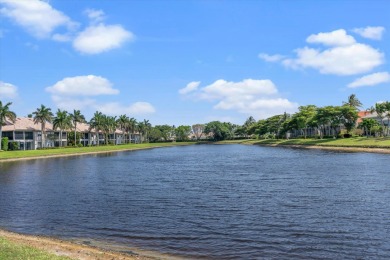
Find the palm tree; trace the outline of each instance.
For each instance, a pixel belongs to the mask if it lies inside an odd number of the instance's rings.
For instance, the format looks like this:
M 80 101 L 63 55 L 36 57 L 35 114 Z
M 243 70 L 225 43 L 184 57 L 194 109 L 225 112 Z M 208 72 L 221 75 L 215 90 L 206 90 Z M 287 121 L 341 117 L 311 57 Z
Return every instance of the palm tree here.
M 117 127 L 117 123 L 116 118 L 115 116 L 104 116 L 104 127 L 106 134 L 106 144 L 109 144 L 109 135 L 113 132 L 115 137 L 115 131 Z M 116 144 L 116 142 L 113 143 Z
M 93 116 L 89 123 L 90 125 L 90 130 L 93 129 L 95 129 L 96 133 L 96 143 L 98 147 L 99 145 L 99 131 L 102 130 L 103 126 L 103 120 L 104 120 L 102 112 L 96 111 Z
M 11 102 L 7 103 L 3 106 L 2 102 L 0 100 L 0 151 L 2 150 L 2 146 L 1 148 L 2 142 L 1 143 L 2 137 L 2 126 L 5 125 L 5 122 L 7 119 L 13 122 L 14 123 L 16 119 L 16 114 L 12 111 L 9 110 L 10 105 L 12 104 Z
M 36 111 L 32 113 L 33 115 L 33 120 L 35 124 L 41 123 L 41 131 L 42 137 L 41 135 L 42 141 L 41 139 L 42 145 L 42 147 L 45 147 L 45 138 L 46 130 L 45 132 L 46 126 L 46 122 L 50 122 L 49 123 L 52 121 L 53 113 L 52 113 L 50 108 L 48 108 L 43 105 L 41 105 L 41 107 L 36 109 Z
M 148 142 L 148 134 L 152 127 L 152 126 L 149 122 L 149 120 L 144 119 L 143 124 L 144 124 L 145 136 L 146 141 Z
M 56 111 L 56 115 L 53 119 L 53 129 L 59 128 L 60 130 L 60 135 L 59 140 L 60 146 L 63 146 L 62 138 L 62 134 L 63 130 L 70 129 L 72 126 L 71 118 L 68 113 L 67 111 L 58 109 L 57 113 Z
M 360 107 L 362 107 L 362 103 L 358 100 L 355 94 L 351 94 L 348 98 L 348 101 L 347 102 L 343 102 L 344 105 L 349 105 L 347 106 L 353 107 L 357 110 L 359 110 Z
M 385 115 L 387 118 L 387 130 L 386 134 L 387 136 L 389 135 L 390 125 L 390 102 L 386 101 L 388 102 L 384 102 L 384 105 L 383 105 L 386 112 L 386 115 Z
M 130 118 L 128 124 L 128 130 L 134 137 L 134 134 L 137 129 L 138 124 L 136 119 L 134 118 Z M 129 135 L 129 144 L 131 141 L 131 135 Z
M 148 140 L 148 133 L 151 128 L 151 123 L 150 125 L 149 120 L 144 119 L 144 121 L 143 122 L 139 122 L 137 125 L 138 130 L 141 136 L 141 144 L 143 140 Z
M 129 118 L 125 115 L 121 115 L 117 120 L 117 124 L 118 126 L 124 134 L 124 140 L 126 143 L 126 133 L 128 133 L 129 129 L 128 125 L 129 123 Z
M 86 122 L 85 117 L 81 114 L 80 110 L 74 110 L 73 114 L 70 114 L 71 119 L 74 127 L 74 134 L 75 144 L 76 146 L 76 142 L 77 138 L 76 137 L 77 123 L 82 123 Z
M 145 134 L 146 130 L 145 131 L 146 127 L 144 123 L 145 122 L 138 122 L 136 128 L 137 126 L 137 129 L 140 135 L 140 141 L 142 144 L 143 140 L 143 135 Z

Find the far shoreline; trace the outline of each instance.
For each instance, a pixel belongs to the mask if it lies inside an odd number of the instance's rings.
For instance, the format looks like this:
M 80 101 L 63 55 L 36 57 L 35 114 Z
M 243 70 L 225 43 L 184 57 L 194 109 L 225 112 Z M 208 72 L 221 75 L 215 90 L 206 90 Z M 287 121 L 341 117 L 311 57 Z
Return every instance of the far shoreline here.
M 247 139 L 243 140 L 229 140 L 217 142 L 214 144 L 235 144 L 252 145 L 268 147 L 290 148 L 301 149 L 309 149 L 322 150 L 344 152 L 369 153 L 390 154 L 390 148 L 386 147 L 363 147 L 355 145 L 355 146 L 342 145 L 322 144 L 325 140 L 309 139 L 292 139 L 288 140 L 284 139 Z M 357 140 L 366 140 L 364 139 L 350 139 L 353 143 Z M 330 142 L 334 142 L 334 140 L 330 140 Z M 298 142 L 302 142 L 302 144 L 298 144 Z M 386 139 L 385 142 L 389 142 Z M 314 143 L 318 142 L 318 144 Z
M 268 144 L 259 144 L 254 143 L 249 145 L 253 145 L 269 147 L 287 148 L 306 149 L 326 150 L 331 151 L 347 152 L 366 153 L 375 153 L 386 154 L 390 154 L 390 149 L 386 148 L 372 148 L 352 147 L 347 147 L 327 146 L 303 145 L 288 145 Z

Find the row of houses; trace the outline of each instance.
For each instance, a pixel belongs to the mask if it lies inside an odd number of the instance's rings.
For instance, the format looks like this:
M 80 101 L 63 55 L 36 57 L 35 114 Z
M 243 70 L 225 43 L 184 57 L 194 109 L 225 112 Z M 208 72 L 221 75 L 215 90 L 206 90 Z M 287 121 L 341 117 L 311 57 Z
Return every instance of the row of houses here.
M 62 137 L 59 129 L 53 129 L 53 125 L 50 123 L 46 123 L 45 127 L 46 137 L 42 138 L 41 125 L 40 123 L 35 124 L 32 118 L 26 118 L 16 118 L 16 122 L 6 121 L 5 124 L 2 128 L 2 136 L 7 137 L 10 142 L 16 143 L 18 149 L 23 150 L 34 150 L 43 147 L 52 147 L 67 146 L 68 133 L 75 131 L 73 130 L 62 131 Z M 100 130 L 98 134 L 95 129 L 90 129 L 89 125 L 85 123 L 79 123 L 77 126 L 76 131 L 81 134 L 80 143 L 84 146 L 102 144 L 106 143 L 105 136 Z M 130 134 L 130 137 L 118 128 L 116 131 L 108 135 L 108 142 L 115 144 L 122 144 L 130 142 L 135 143 L 140 143 L 140 136 L 138 133 L 134 134 Z M 46 143 L 42 144 L 42 139 Z

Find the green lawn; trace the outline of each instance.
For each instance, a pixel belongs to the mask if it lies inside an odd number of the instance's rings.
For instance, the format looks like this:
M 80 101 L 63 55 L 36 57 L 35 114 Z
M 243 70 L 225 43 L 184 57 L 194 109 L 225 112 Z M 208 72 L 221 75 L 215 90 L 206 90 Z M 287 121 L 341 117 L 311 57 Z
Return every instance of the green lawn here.
M 11 260 L 69 260 L 72 258 L 61 256 L 57 256 L 32 247 L 21 245 L 17 243 L 12 242 L 4 238 L 0 237 L 0 260 Z
M 31 157 L 37 157 L 41 156 L 42 157 L 54 155 L 80 154 L 86 153 L 97 152 L 102 152 L 107 151 L 105 152 L 115 151 L 132 150 L 149 148 L 158 147 L 164 147 L 184 145 L 195 144 L 192 142 L 177 142 L 173 143 L 155 143 L 133 144 L 117 145 L 105 146 L 83 147 L 62 148 L 54 149 L 39 150 L 17 151 L 4 151 L 0 152 L 0 161 L 4 159 L 26 158 Z
M 252 140 L 246 143 L 250 144 L 269 145 L 310 145 L 319 146 L 342 147 L 348 147 L 371 148 L 390 148 L 390 138 L 375 138 L 357 137 L 355 138 L 351 138 L 329 139 L 291 139 L 287 140 L 283 139 L 276 139 L 256 140 Z

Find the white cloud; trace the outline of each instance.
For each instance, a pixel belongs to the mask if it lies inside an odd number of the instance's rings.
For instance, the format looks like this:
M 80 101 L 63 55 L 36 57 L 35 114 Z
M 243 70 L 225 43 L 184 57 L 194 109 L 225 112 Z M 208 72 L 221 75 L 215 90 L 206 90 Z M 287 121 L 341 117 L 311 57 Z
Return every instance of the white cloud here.
M 384 34 L 385 28 L 383 27 L 373 27 L 367 26 L 369 27 L 361 28 L 356 28 L 352 30 L 354 32 L 365 38 L 376 40 L 381 40 L 382 36 L 383 32 Z
M 108 25 L 100 24 L 98 25 L 93 25 L 87 28 L 83 31 L 78 34 L 73 43 L 73 47 L 78 51 L 85 54 L 96 54 L 104 52 L 113 49 L 121 47 L 125 42 L 130 41 L 134 39 L 134 35 L 130 32 L 125 30 L 121 25 Z
M 241 99 L 255 95 L 268 95 L 277 93 L 276 87 L 271 80 L 262 80 L 246 79 L 240 82 L 230 82 L 220 79 L 202 89 L 201 98 L 204 99 L 216 99 L 235 98 L 239 98 Z
M 131 116 L 135 116 L 151 114 L 155 113 L 155 108 L 150 103 L 146 102 L 136 102 L 132 104 L 128 105 L 124 105 L 118 102 L 102 102 L 95 99 L 90 98 L 86 97 L 70 97 L 65 96 L 53 95 L 52 99 L 58 108 L 63 109 L 69 111 L 76 109 L 84 111 L 89 112 L 99 111 L 105 114 L 114 116 L 118 116 L 122 114 L 126 114 Z
M 119 115 L 125 113 L 132 115 L 141 115 L 154 113 L 155 109 L 149 102 L 138 102 L 128 105 L 123 105 L 117 102 L 105 102 L 91 97 L 110 95 L 115 95 L 119 94 L 119 89 L 114 89 L 111 82 L 105 78 L 93 75 L 89 75 L 87 76 L 78 76 L 65 78 L 51 86 L 45 89 L 52 94 L 51 98 L 58 108 L 68 110 L 78 109 L 81 110 L 90 110 L 95 111 L 97 110 L 110 115 Z
M 323 44 L 329 46 L 344 46 L 351 45 L 357 42 L 355 40 L 352 36 L 348 35 L 344 29 L 340 29 L 330 32 L 314 34 L 311 35 L 305 40 L 309 43 L 316 43 Z
M 384 63 L 384 53 L 366 44 L 358 43 L 352 36 L 348 35 L 344 29 L 341 29 L 330 32 L 324 32 L 310 35 L 306 40 L 309 44 L 318 43 L 324 45 L 318 48 L 306 47 L 295 49 L 296 57 L 290 58 L 284 58 L 280 59 L 281 56 L 276 56 L 273 60 L 273 56 L 266 55 L 262 55 L 262 59 L 267 59 L 274 61 L 279 61 L 286 67 L 294 69 L 300 69 L 311 68 L 317 70 L 322 74 L 345 75 L 352 75 L 366 73 L 372 70 L 376 67 Z
M 48 1 L 38 0 L 0 0 L 0 14 L 9 18 L 17 24 L 22 27 L 35 37 L 40 39 L 45 38 L 60 42 L 72 42 L 75 50 L 85 54 L 96 54 L 111 50 L 122 46 L 125 42 L 133 40 L 135 38 L 132 32 L 126 30 L 120 25 L 106 25 L 102 23 L 106 17 L 102 10 L 89 9 L 85 10 L 85 14 L 90 18 L 90 25 L 81 31 L 78 31 L 79 23 L 73 21 L 67 16 L 60 11 L 52 7 Z M 0 39 L 3 34 L 0 30 Z
M 196 81 L 192 82 L 191 82 L 187 84 L 187 86 L 179 90 L 179 93 L 183 95 L 186 94 L 187 94 L 196 90 L 197 90 L 197 89 L 201 82 L 200 81 L 194 82 Z
M 105 114 L 112 115 L 126 114 L 131 115 L 143 115 L 155 113 L 155 109 L 150 103 L 146 102 L 136 102 L 130 105 L 126 106 L 121 104 L 117 102 L 111 102 L 109 103 L 101 104 L 95 108 L 97 109 L 96 110 L 100 111 Z
M 275 55 L 269 55 L 265 53 L 260 53 L 258 56 L 259 58 L 264 60 L 268 62 L 277 62 L 283 59 L 285 57 L 282 55 L 277 54 Z
M 263 118 L 273 115 L 276 113 L 291 112 L 296 111 L 298 104 L 279 97 L 277 88 L 271 80 L 262 80 L 248 79 L 238 82 L 231 82 L 221 79 L 209 85 L 196 90 L 195 95 L 194 95 L 197 99 L 215 102 L 214 109 L 221 110 L 234 110 L 241 113 L 253 115 Z
M 53 31 L 60 27 L 65 27 L 72 31 L 78 25 L 61 12 L 51 7 L 48 2 L 37 0 L 0 0 L 0 3 L 4 5 L 0 10 L 1 15 L 8 17 L 16 23 L 24 28 L 35 37 L 40 38 L 46 38 L 50 37 Z
M 94 108 L 98 106 L 96 100 L 90 98 L 84 97 L 65 96 L 57 95 L 52 95 L 52 101 L 56 104 L 57 108 L 63 109 L 68 111 L 72 111 L 74 109 L 80 110 L 84 110 L 87 108 Z
M 377 85 L 383 83 L 390 82 L 390 74 L 387 72 L 377 72 L 379 73 L 375 73 L 361 77 L 357 79 L 348 85 L 349 88 L 354 88 L 368 86 L 372 86 Z
M 84 13 L 86 14 L 91 21 L 93 23 L 97 23 L 101 22 L 105 20 L 105 13 L 101 10 L 90 9 L 86 9 Z
M 81 76 L 71 77 L 65 78 L 59 81 L 52 86 L 46 88 L 46 91 L 56 95 L 81 96 L 86 96 L 109 95 L 114 95 L 119 93 L 119 90 L 112 88 L 112 83 L 108 80 L 102 77 L 93 75 L 86 76 Z
M 324 74 L 347 75 L 352 75 L 367 72 L 384 63 L 384 54 L 368 45 L 357 43 L 346 46 L 340 46 L 328 49 L 322 51 L 317 49 L 306 47 L 296 50 L 297 56 L 295 59 L 286 59 L 281 62 L 286 66 L 294 69 L 301 68 L 311 68 L 319 70 L 320 73 Z
M 4 98 L 8 98 L 12 99 L 17 97 L 18 95 L 18 88 L 15 86 L 9 83 L 4 82 L 0 81 L 0 99 Z

